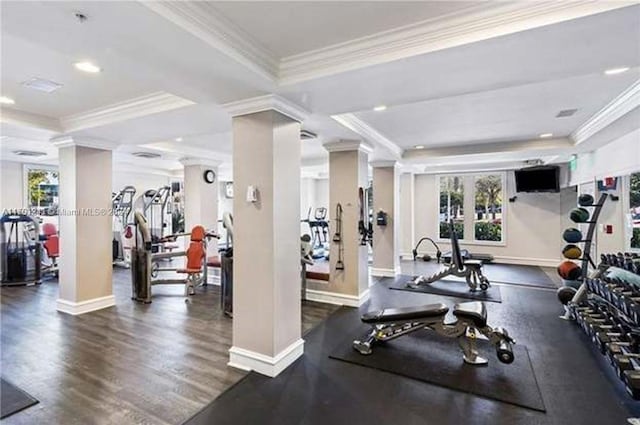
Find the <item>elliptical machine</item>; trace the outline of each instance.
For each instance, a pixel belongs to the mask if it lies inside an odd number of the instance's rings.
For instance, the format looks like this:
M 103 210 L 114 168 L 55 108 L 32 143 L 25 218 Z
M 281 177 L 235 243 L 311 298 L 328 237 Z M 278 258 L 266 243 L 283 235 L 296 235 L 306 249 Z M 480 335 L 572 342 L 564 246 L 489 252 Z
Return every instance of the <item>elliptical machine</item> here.
M 9 213 L 0 217 L 0 232 L 1 282 L 1 286 L 28 285 L 41 284 L 41 245 L 39 238 L 29 239 L 25 235 L 30 229 L 39 236 L 39 219 L 23 214 L 13 214 Z

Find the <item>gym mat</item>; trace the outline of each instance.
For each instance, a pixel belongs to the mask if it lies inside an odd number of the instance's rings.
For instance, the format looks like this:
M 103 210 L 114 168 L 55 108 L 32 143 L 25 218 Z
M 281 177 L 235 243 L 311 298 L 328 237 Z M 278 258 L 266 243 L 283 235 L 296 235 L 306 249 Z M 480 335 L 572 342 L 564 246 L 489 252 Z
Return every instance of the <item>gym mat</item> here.
M 396 278 L 393 284 L 389 285 L 389 289 L 432 294 L 483 301 L 502 303 L 500 290 L 499 286 L 492 285 L 488 290 L 484 291 L 479 290 L 474 292 L 470 291 L 469 287 L 464 280 L 443 279 L 435 282 L 429 285 L 422 285 L 418 287 L 407 287 L 406 283 L 414 279 L 414 276 L 400 275 Z
M 3 419 L 25 409 L 38 403 L 38 400 L 14 385 L 2 378 L 0 378 L 0 419 Z
M 478 348 L 482 355 L 490 360 L 488 366 L 473 366 L 465 364 L 456 338 L 447 338 L 428 331 L 419 331 L 382 344 L 374 345 L 372 355 L 361 355 L 352 348 L 353 339 L 366 334 L 368 328 L 362 327 L 362 335 L 353 335 L 336 347 L 328 357 L 357 365 L 375 369 L 417 380 L 534 410 L 547 412 L 541 395 L 526 347 L 518 344 L 513 346 L 515 361 L 509 365 L 499 362 L 492 346 L 486 341 L 478 341 Z
M 490 282 L 512 284 L 518 285 L 540 287 L 557 288 L 557 286 L 552 280 L 540 267 L 536 266 L 501 264 L 492 263 L 484 265 L 484 273 Z

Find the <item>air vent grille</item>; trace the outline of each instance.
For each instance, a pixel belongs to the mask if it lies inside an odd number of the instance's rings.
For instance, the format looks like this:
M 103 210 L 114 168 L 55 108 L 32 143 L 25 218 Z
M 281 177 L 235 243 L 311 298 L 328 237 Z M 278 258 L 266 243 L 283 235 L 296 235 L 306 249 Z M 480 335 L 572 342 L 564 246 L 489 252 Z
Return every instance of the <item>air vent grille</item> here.
M 318 135 L 310 131 L 306 130 L 302 129 L 304 130 L 301 130 L 300 135 L 301 140 L 309 140 L 316 139 Z
M 14 154 L 20 156 L 33 157 L 37 157 L 46 156 L 46 152 L 35 151 L 21 150 L 20 150 L 13 151 Z
M 132 155 L 139 158 L 152 159 L 159 158 L 162 156 L 161 155 L 157 153 L 145 152 L 133 152 Z
M 558 113 L 556 116 L 556 118 L 560 118 L 569 117 L 573 116 L 577 111 L 577 109 L 566 109 L 558 112 Z
M 48 80 L 35 77 L 21 83 L 24 86 L 36 90 L 48 93 L 51 93 L 61 88 L 64 85 Z

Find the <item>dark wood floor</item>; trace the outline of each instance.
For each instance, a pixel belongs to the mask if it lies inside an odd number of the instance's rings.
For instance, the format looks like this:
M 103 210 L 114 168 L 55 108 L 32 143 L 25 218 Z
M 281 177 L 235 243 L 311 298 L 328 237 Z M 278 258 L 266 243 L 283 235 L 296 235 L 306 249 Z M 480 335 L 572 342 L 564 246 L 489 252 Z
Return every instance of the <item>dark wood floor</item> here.
M 117 302 L 115 307 L 75 317 L 56 312 L 57 283 L 49 281 L 38 287 L 6 287 L 1 289 L 1 369 L 2 375 L 38 399 L 39 404 L 2 421 L 7 424 L 180 424 L 244 376 L 244 372 L 228 367 L 228 350 L 231 345 L 232 322 L 220 312 L 218 287 L 199 288 L 191 303 L 184 303 L 181 286 L 154 286 L 154 302 L 149 305 L 135 304 L 130 299 L 130 276 L 128 270 L 114 270 L 114 292 Z M 330 315 L 337 307 L 306 301 L 303 305 L 303 332 L 307 331 Z

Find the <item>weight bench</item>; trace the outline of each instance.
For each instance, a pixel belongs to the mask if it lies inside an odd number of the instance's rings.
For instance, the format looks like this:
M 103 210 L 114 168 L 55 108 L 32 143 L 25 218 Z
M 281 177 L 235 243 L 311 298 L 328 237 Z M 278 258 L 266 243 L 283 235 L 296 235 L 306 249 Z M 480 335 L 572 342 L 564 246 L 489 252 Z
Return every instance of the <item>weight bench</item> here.
M 475 291 L 479 288 L 484 291 L 490 287 L 490 283 L 483 273 L 483 262 L 480 260 L 463 260 L 457 236 L 454 230 L 453 220 L 450 220 L 449 226 L 451 245 L 451 261 L 448 267 L 435 274 L 428 277 L 424 276 L 418 276 L 406 284 L 407 287 L 416 289 L 423 285 L 428 285 L 451 275 L 465 279 L 471 291 Z
M 373 351 L 373 345 L 377 342 L 388 341 L 421 329 L 432 330 L 445 337 L 456 338 L 463 352 L 463 361 L 472 365 L 484 365 L 488 363 L 487 359 L 480 356 L 476 348 L 475 341 L 480 334 L 488 338 L 491 344 L 495 346 L 497 357 L 500 362 L 508 364 L 513 362 L 514 358 L 512 346 L 515 342 L 509 335 L 507 331 L 501 327 L 491 328 L 487 323 L 487 313 L 485 305 L 480 302 L 476 301 L 457 304 L 453 306 L 453 314 L 457 320 L 451 323 L 445 323 L 445 317 L 449 310 L 447 306 L 441 303 L 405 308 L 392 308 L 368 312 L 361 317 L 362 322 L 372 326 L 364 338 L 353 342 L 353 348 L 363 355 L 370 355 Z

